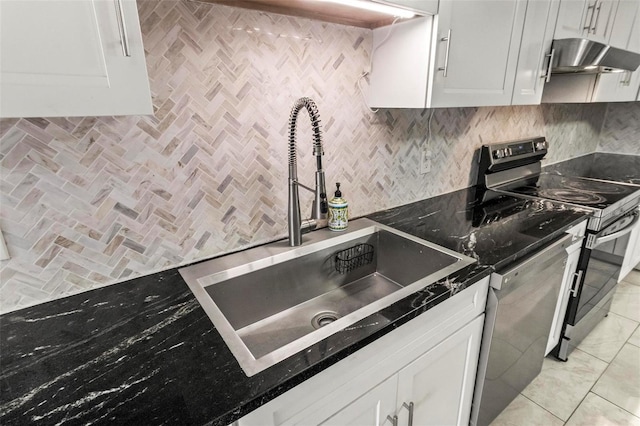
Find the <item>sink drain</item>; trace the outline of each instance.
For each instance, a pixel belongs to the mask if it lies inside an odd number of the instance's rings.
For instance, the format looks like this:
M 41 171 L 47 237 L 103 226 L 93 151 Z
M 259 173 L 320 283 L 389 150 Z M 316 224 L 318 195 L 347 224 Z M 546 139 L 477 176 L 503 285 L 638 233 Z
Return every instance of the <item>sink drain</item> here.
M 339 317 L 337 313 L 332 311 L 324 311 L 319 313 L 318 313 L 312 318 L 311 323 L 314 328 L 318 329 L 327 325 L 337 320 Z

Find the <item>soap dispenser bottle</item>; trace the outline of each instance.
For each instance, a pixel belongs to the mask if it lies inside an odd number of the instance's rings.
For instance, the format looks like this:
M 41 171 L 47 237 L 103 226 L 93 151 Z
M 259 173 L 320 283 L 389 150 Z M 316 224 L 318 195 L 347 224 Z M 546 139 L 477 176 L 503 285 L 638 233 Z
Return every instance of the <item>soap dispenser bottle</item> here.
M 328 226 L 331 231 L 341 231 L 346 229 L 348 225 L 348 203 L 346 199 L 342 198 L 342 194 L 340 190 L 340 184 L 339 182 L 335 184 L 337 188 L 334 195 L 334 198 L 328 201 Z

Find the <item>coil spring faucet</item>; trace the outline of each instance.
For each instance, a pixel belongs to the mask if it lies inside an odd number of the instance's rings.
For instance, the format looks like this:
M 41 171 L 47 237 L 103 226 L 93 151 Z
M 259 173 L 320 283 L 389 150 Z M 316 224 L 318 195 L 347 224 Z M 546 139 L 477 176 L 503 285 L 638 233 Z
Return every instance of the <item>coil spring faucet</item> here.
M 314 101 L 307 97 L 302 97 L 295 102 L 289 118 L 288 153 L 289 160 L 288 197 L 288 222 L 289 246 L 301 246 L 303 231 L 312 231 L 317 225 L 317 220 L 326 218 L 327 210 L 327 202 L 324 171 L 322 165 L 323 148 L 319 114 L 318 109 Z M 296 132 L 298 114 L 303 107 L 307 109 L 311 121 L 313 133 L 313 153 L 316 158 L 315 189 L 310 188 L 298 182 L 297 171 Z M 301 220 L 298 186 L 300 186 L 316 194 L 312 206 L 311 219 Z

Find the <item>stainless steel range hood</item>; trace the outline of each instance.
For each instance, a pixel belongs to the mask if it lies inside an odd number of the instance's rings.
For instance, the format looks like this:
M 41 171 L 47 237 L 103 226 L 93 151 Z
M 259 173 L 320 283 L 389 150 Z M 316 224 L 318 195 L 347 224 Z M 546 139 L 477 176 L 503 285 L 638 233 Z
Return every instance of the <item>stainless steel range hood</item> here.
M 640 65 L 640 54 L 590 40 L 580 38 L 555 39 L 552 45 L 553 53 L 551 74 L 581 73 L 584 74 L 594 74 L 612 72 L 635 71 Z

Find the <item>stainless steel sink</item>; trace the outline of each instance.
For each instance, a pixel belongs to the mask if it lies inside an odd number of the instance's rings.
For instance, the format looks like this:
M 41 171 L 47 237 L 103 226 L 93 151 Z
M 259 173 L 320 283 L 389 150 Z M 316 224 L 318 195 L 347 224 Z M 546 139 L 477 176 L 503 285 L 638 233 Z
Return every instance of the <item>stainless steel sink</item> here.
M 350 223 L 348 232 L 336 233 L 325 229 L 306 234 L 303 246 L 289 247 L 285 240 L 222 257 L 180 269 L 180 273 L 248 376 L 253 375 L 450 274 L 476 261 L 475 260 L 367 219 L 360 219 Z

